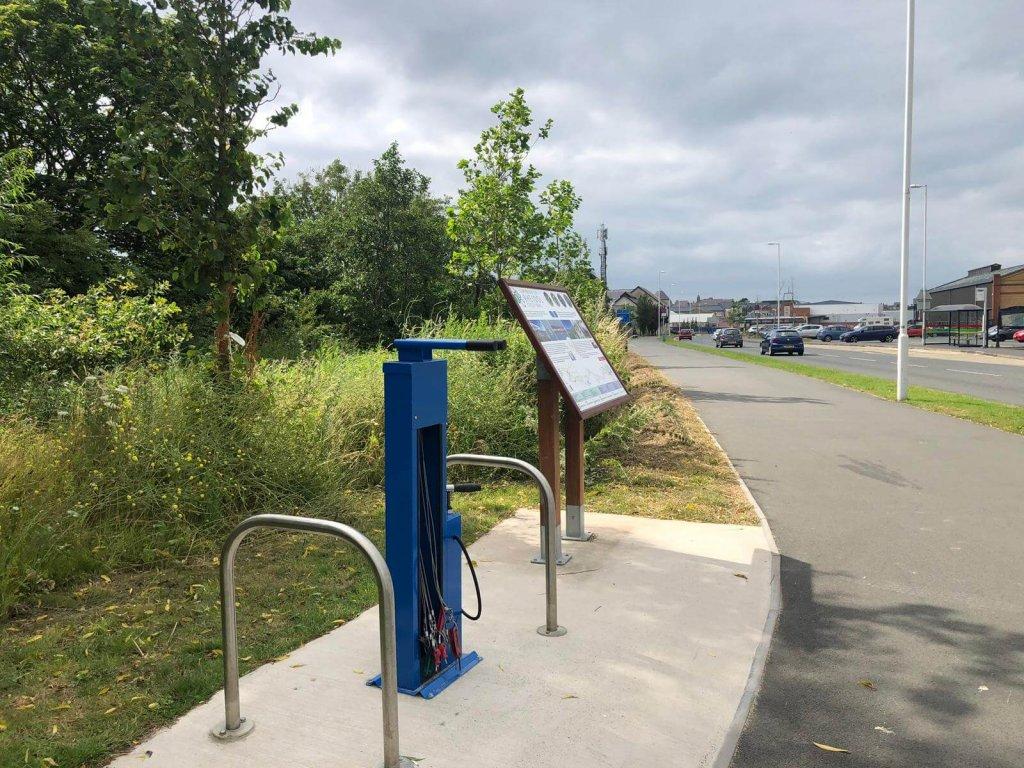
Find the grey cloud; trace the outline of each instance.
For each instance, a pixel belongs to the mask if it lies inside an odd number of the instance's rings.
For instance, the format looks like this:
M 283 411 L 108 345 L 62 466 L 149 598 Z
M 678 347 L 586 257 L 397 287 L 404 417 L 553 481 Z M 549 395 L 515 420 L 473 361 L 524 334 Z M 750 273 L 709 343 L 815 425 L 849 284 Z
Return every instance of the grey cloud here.
M 690 2 L 437 2 L 295 0 L 292 14 L 300 27 L 343 38 L 343 50 L 331 60 L 283 59 L 272 63 L 283 84 L 282 99 L 301 103 L 294 125 L 271 136 L 265 148 L 284 151 L 290 174 L 339 158 L 361 167 L 397 139 L 410 162 L 433 178 L 438 193 L 455 194 L 461 181 L 454 164 L 470 152 L 491 104 L 516 86 L 523 85 L 537 116 L 555 118 L 553 137 L 538 148 L 535 162 L 547 176 L 572 178 L 585 200 L 578 226 L 590 238 L 601 220 L 610 226 L 611 282 L 654 284 L 663 268 L 679 295 L 774 295 L 775 261 L 767 240 L 784 241 L 785 275 L 807 299 L 856 296 L 869 300 L 894 298 L 897 287 L 903 74 L 904 4 L 898 0 L 825 0 Z M 1018 37 L 1024 25 L 1024 4 L 1010 0 L 919 2 L 914 178 L 930 185 L 929 273 L 939 281 L 987 261 L 1023 261 L 1024 93 Z M 915 198 L 912 276 L 919 274 L 920 201 Z

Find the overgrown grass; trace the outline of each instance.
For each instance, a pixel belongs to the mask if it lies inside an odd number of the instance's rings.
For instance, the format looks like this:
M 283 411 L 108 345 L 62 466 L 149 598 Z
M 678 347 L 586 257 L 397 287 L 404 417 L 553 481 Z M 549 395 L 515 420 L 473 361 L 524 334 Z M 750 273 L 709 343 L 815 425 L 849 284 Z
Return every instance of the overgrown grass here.
M 212 695 L 222 685 L 216 555 L 223 527 L 203 517 L 214 510 L 195 500 L 203 491 L 193 489 L 170 515 L 162 498 L 145 502 L 149 516 L 165 525 L 180 543 L 152 549 L 143 563 L 84 547 L 89 565 L 64 587 L 51 584 L 24 595 L 0 634 L 0 768 L 62 766 L 97 766 Z M 679 391 L 640 358 L 617 353 L 636 399 L 595 425 L 588 446 L 588 509 L 675 519 L 751 524 L 757 521 L 709 434 Z M 354 551 L 321 538 L 257 533 L 244 545 L 247 556 L 238 558 L 238 583 L 244 599 L 238 618 L 243 672 L 270 661 L 287 664 L 287 652 L 359 614 L 376 600 L 372 578 Z M 383 544 L 382 495 L 378 487 L 358 488 L 376 477 L 371 469 L 352 469 L 334 486 L 312 467 L 256 471 L 252 455 L 266 456 L 254 438 L 209 460 L 210 467 L 230 460 L 234 472 L 248 472 L 238 484 L 257 483 L 264 489 L 244 497 L 268 510 L 271 499 L 291 500 L 291 505 L 275 508 L 342 519 Z M 337 440 L 351 460 L 374 461 L 380 446 L 359 453 L 337 431 L 342 423 L 373 419 L 373 406 L 343 420 L 326 395 L 309 393 L 298 400 L 291 387 L 275 401 L 275 418 L 297 408 L 297 424 L 327 437 L 281 434 L 282 427 L 264 423 L 261 432 L 274 437 L 279 461 L 298 461 L 306 449 L 311 463 L 324 460 L 320 444 Z M 518 507 L 536 504 L 536 490 L 528 485 L 497 483 L 490 480 L 481 494 L 457 497 L 468 541 L 477 538 Z M 536 452 L 535 413 L 524 412 L 501 424 L 507 442 L 524 430 L 531 444 L 522 451 Z M 48 448 L 62 446 L 57 430 L 20 426 L 24 434 L 40 441 L 26 465 L 47 460 Z M 183 467 L 207 455 L 190 444 L 163 449 Z M 242 492 L 233 484 L 223 497 L 227 516 L 244 513 Z M 500 375 L 527 378 L 531 354 L 514 348 L 517 369 Z M 501 450 L 507 444 L 480 446 L 463 421 L 458 447 Z M 19 498 L 46 486 L 23 470 Z M 453 386 L 456 365 L 489 365 L 503 371 L 497 357 L 453 362 Z M 331 380 L 319 384 L 336 392 L 375 394 Z M 51 499 L 62 499 L 76 490 L 73 485 L 45 490 Z M 336 471 L 341 460 L 328 456 L 327 470 Z M 176 436 L 192 434 L 182 425 L 170 431 Z M 453 406 L 468 407 L 452 389 Z M 479 408 L 493 410 L 494 400 L 481 400 Z M 489 397 L 509 397 L 498 385 Z M 129 457 L 124 474 L 139 471 Z M 74 464 L 74 456 L 62 454 L 61 465 Z M 322 409 L 320 419 L 306 413 L 307 408 Z M 378 431 L 364 423 L 366 440 Z M 292 490 L 285 486 L 295 478 L 304 480 Z M 352 674 L 367 676 L 376 670 L 352 670 Z M 179 454 L 193 446 L 190 462 Z M 145 464 L 150 477 L 165 477 Z M 296 382 L 310 386 L 310 378 L 302 375 Z M 294 370 L 282 369 L 278 374 L 299 376 Z M 135 540 L 145 543 L 141 524 Z M 358 367 L 356 360 L 333 364 Z M 533 391 L 527 380 L 523 399 Z M 196 423 L 187 412 L 181 421 Z
M 301 510 L 312 515 L 337 514 L 347 494 L 380 487 L 383 473 L 383 362 L 391 357 L 384 349 L 347 355 L 329 348 L 306 360 L 262 364 L 251 378 L 240 377 L 226 384 L 213 379 L 202 364 L 176 363 L 158 371 L 120 369 L 64 388 L 35 410 L 0 417 L 0 617 L 27 596 L 45 592 L 101 572 L 158 565 L 169 557 L 185 558 L 200 540 L 209 539 L 248 514 Z M 448 442 L 452 451 L 487 451 L 536 460 L 536 422 L 531 379 L 532 351 L 523 333 L 512 322 L 454 321 L 426 328 L 423 333 L 455 337 L 495 337 L 509 339 L 508 352 L 497 354 L 452 353 L 449 357 L 451 418 Z M 626 345 L 610 322 L 598 326 L 610 355 L 621 361 Z M 609 415 L 594 428 L 615 419 Z
M 984 400 L 968 395 L 910 385 L 905 403 L 919 408 L 952 416 L 1024 436 L 1024 407 Z M 668 340 L 669 343 L 689 349 L 790 372 L 870 394 L 894 402 L 896 398 L 895 383 L 884 378 L 801 364 L 795 361 L 763 356 L 753 356 L 730 350 L 712 348 L 697 344 Z

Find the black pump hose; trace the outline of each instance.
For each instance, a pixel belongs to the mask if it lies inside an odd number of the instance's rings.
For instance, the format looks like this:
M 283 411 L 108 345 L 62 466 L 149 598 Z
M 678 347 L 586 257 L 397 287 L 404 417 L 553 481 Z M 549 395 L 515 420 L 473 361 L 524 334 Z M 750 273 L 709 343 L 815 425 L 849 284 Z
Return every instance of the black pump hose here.
M 475 621 L 479 619 L 482 613 L 482 601 L 480 587 L 472 560 L 468 551 L 460 536 L 452 537 L 457 541 L 464 555 L 472 577 L 476 593 L 478 608 L 475 615 L 470 615 L 463 609 L 461 609 L 462 616 L 471 621 Z

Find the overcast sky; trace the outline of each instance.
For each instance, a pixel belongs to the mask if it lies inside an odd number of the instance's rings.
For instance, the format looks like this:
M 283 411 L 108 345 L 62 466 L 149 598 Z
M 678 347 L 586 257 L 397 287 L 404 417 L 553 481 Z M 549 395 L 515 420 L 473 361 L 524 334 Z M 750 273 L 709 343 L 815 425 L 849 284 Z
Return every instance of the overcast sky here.
M 283 84 L 281 100 L 299 103 L 299 116 L 262 146 L 285 152 L 288 176 L 339 158 L 352 167 L 365 167 L 395 139 L 409 162 L 432 178 L 436 193 L 455 195 L 462 180 L 455 163 L 470 153 L 495 101 L 522 85 L 537 117 L 555 119 L 551 137 L 533 155 L 545 178 L 569 178 L 584 198 L 577 224 L 596 254 L 595 232 L 601 220 L 609 227 L 609 282 L 612 287 L 650 286 L 674 284 L 672 296 L 775 297 L 776 264 L 771 239 L 783 242 L 783 276 L 801 299 L 894 300 L 898 285 L 905 3 L 901 0 L 633 0 L 623 3 L 456 0 L 437 2 L 294 0 L 291 15 L 299 28 L 342 38 L 343 48 L 334 58 L 271 61 Z M 1024 2 L 1017 0 L 927 0 L 918 3 L 913 181 L 929 184 L 929 284 L 946 281 L 981 263 L 1024 263 L 1024 47 Z M 915 191 L 910 295 L 921 286 L 921 202 Z

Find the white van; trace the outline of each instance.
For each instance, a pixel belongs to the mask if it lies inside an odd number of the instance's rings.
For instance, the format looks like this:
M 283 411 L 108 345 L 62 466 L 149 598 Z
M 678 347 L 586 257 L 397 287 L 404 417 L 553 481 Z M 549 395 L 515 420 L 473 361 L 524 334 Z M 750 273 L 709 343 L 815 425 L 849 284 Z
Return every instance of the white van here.
M 864 327 L 895 326 L 896 324 L 892 318 L 880 316 L 870 316 L 868 317 L 863 317 L 858 320 L 858 325 Z

